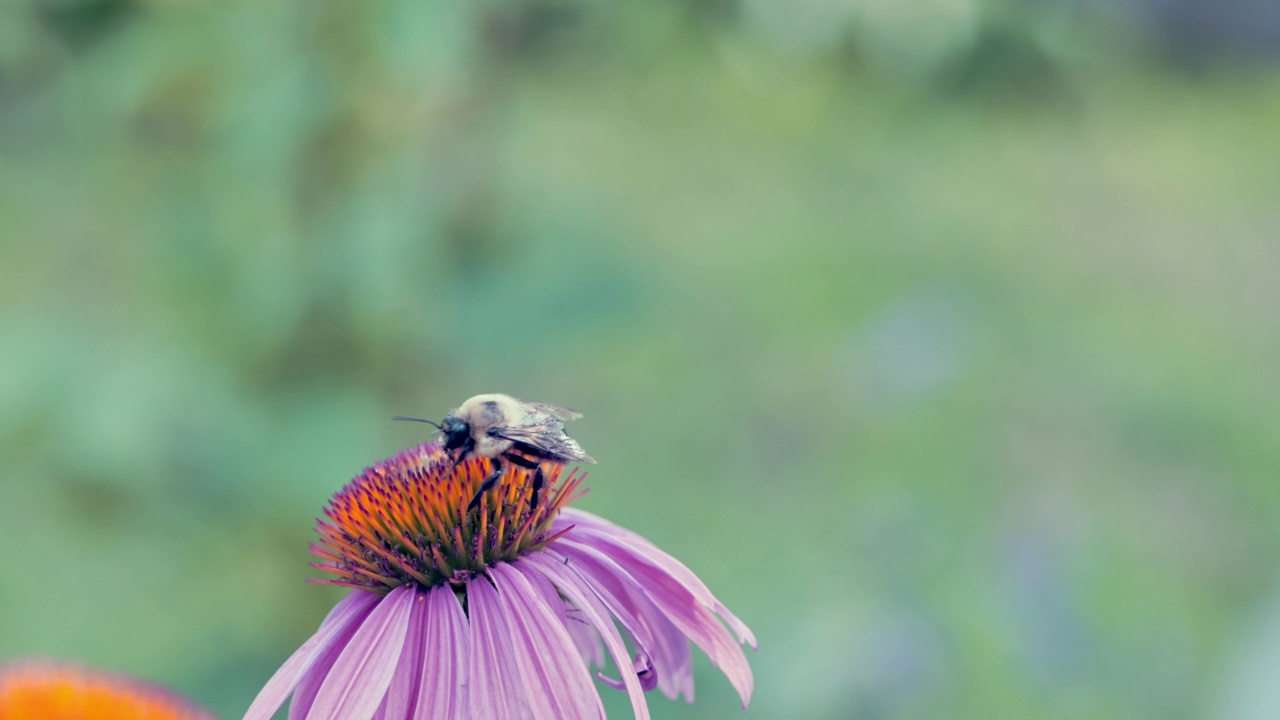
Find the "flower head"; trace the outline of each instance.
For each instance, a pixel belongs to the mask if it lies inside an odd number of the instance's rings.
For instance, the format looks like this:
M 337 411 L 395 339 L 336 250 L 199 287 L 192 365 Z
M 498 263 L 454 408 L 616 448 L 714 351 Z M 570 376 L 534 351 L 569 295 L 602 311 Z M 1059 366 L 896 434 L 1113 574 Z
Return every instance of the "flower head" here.
M 690 640 L 724 671 L 746 707 L 753 689 L 752 673 L 739 644 L 756 642 L 749 630 L 683 565 L 640 536 L 593 515 L 565 507 L 580 494 L 581 476 L 560 466 L 545 467 L 546 489 L 536 507 L 531 504 L 530 471 L 511 467 L 475 511 L 466 506 L 487 473 L 483 460 L 454 463 L 436 444 L 408 450 L 365 471 L 334 497 L 316 528 L 321 539 L 311 547 L 328 582 L 354 588 L 268 682 L 245 715 L 245 720 L 268 720 L 291 694 L 290 720 L 383 720 L 597 718 L 605 716 L 590 668 L 605 685 L 628 691 L 636 717 L 649 717 L 644 693 L 656 688 L 668 697 L 694 701 Z M 618 677 L 606 677 L 606 648 Z
M 0 718 L 7 720 L 212 720 L 212 716 L 164 690 L 133 680 L 72 667 L 41 664 L 23 664 L 0 670 Z

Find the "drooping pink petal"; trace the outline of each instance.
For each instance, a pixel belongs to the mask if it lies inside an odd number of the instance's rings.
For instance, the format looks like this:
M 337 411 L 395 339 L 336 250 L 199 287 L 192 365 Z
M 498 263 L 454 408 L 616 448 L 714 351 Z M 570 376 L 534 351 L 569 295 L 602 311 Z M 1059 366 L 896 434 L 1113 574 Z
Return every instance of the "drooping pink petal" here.
M 637 653 L 632 665 L 631 671 L 638 679 L 644 692 L 652 691 L 658 684 L 658 678 L 652 662 L 644 652 Z M 618 690 L 626 689 L 623 680 L 616 680 L 601 673 L 597 673 L 597 677 L 608 686 Z
M 288 720 L 306 720 L 317 696 L 326 678 L 343 651 L 360 628 L 362 623 L 353 623 L 340 635 L 335 637 L 333 642 L 319 654 L 311 667 L 299 681 L 289 705 Z
M 412 598 L 405 638 L 400 656 L 396 663 L 393 676 L 379 711 L 381 716 L 375 714 L 374 720 L 381 717 L 390 720 L 407 720 L 413 716 L 421 679 L 428 619 L 426 596 L 422 591 L 414 590 Z
M 570 608 L 551 583 L 540 573 L 531 573 L 525 578 L 530 582 L 538 596 L 542 598 L 546 607 L 555 615 L 562 625 L 567 625 L 569 621 L 568 612 Z
M 616 547 L 624 547 L 632 554 L 645 558 L 662 569 L 677 580 L 704 605 L 721 616 L 737 637 L 739 644 L 746 643 L 755 649 L 758 643 L 749 628 L 720 602 L 697 576 L 682 563 L 639 534 L 584 511 L 566 508 L 553 524 L 552 532 L 573 528 L 573 534 L 569 536 L 596 545 L 604 544 Z
M 532 553 L 521 561 L 539 570 L 576 606 L 582 611 L 584 616 L 599 632 L 616 664 L 621 669 L 631 667 L 632 661 L 607 609 L 599 601 L 590 587 L 585 585 L 579 575 L 569 570 L 562 561 L 552 557 L 550 552 Z M 649 720 L 649 714 L 643 688 L 634 673 L 623 671 L 621 675 L 631 701 L 637 720 Z
M 757 641 L 750 629 L 716 598 L 699 578 L 682 563 L 639 534 L 587 512 L 567 507 L 551 530 L 558 533 L 563 527 L 581 526 L 584 533 L 591 533 L 613 542 L 621 542 L 631 547 L 633 551 L 650 559 L 680 581 L 705 605 L 721 616 L 734 632 L 740 644 L 745 643 L 756 649 Z
M 530 709 L 534 717 L 591 719 L 604 717 L 604 710 L 598 693 L 570 635 L 553 607 L 548 606 L 542 593 L 531 583 L 526 574 L 542 577 L 537 570 L 523 568 L 519 562 L 515 564 L 498 563 L 490 567 L 489 574 L 493 579 L 504 608 L 511 619 L 511 650 L 524 680 Z
M 737 637 L 739 644 L 746 643 L 754 649 L 758 646 L 755 636 L 746 625 L 724 606 L 695 574 L 679 561 L 639 534 L 590 513 L 574 508 L 565 508 L 552 526 L 552 533 L 559 532 L 566 528 L 575 527 L 569 536 L 588 534 L 612 544 L 622 544 L 630 548 L 632 553 L 646 558 L 663 569 L 687 588 L 700 602 L 720 615 Z
M 377 596 L 367 592 L 353 591 L 347 595 L 332 609 L 315 634 L 290 656 L 265 685 L 246 712 L 243 720 L 269 720 L 314 664 L 316 659 L 350 628 L 359 624 L 377 601 Z
M 394 589 L 377 604 L 339 657 L 323 683 L 308 716 L 308 720 L 369 720 L 378 708 L 389 687 L 404 644 L 415 593 L 413 586 L 403 585 Z
M 438 586 L 427 592 L 426 609 L 426 641 L 416 708 L 415 720 L 466 720 L 471 717 L 466 690 L 469 657 L 471 652 L 467 620 L 460 602 L 450 586 Z
M 627 569 L 650 598 L 684 634 L 706 653 L 713 663 L 722 670 L 737 691 L 745 709 L 749 703 L 754 684 L 752 671 L 741 648 L 733 636 L 727 632 L 718 617 L 689 594 L 685 587 L 658 568 L 641 563 L 628 563 L 624 557 L 618 563 Z
M 557 616 L 568 631 L 584 661 L 591 663 L 597 668 L 603 668 L 605 664 L 604 648 L 599 634 L 590 623 L 584 619 L 581 610 L 569 604 L 562 598 L 548 579 L 539 572 L 525 573 L 526 578 L 540 593 L 549 607 L 555 609 Z
M 656 684 L 668 698 L 674 699 L 683 693 L 690 703 L 693 698 L 693 677 L 692 656 L 687 638 L 649 598 L 630 575 L 609 558 L 593 548 L 565 538 L 557 542 L 554 551 L 564 555 L 569 561 L 568 566 L 586 576 L 607 608 L 620 620 L 638 648 L 649 658 Z
M 563 538 L 555 544 L 558 548 L 562 542 L 568 547 L 596 549 L 599 556 L 616 565 L 641 589 L 668 618 L 677 627 L 708 655 L 712 662 L 723 671 L 737 691 L 745 708 L 749 702 L 753 689 L 753 676 L 749 665 L 741 649 L 708 606 L 702 602 L 686 584 L 668 572 L 666 567 L 650 559 L 649 554 L 640 552 L 630 544 L 589 529 L 575 541 Z
M 475 577 L 467 583 L 467 595 L 471 636 L 471 659 L 469 665 L 469 694 L 472 717 L 478 720 L 510 720 L 529 717 L 525 688 L 509 646 L 512 630 L 497 592 L 487 577 Z
M 584 619 L 580 609 L 573 607 L 566 610 L 566 627 L 573 639 L 581 657 L 599 670 L 605 666 L 605 650 L 599 634 L 591 624 Z

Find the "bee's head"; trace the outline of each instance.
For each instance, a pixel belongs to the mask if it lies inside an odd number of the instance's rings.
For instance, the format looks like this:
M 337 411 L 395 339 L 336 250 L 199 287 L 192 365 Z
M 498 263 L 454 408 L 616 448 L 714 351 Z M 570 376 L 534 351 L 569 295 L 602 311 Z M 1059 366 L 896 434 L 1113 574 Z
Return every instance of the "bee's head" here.
M 468 441 L 470 434 L 470 427 L 468 423 L 451 414 L 445 416 L 440 425 L 444 438 L 443 450 L 448 451 L 454 451 L 464 446 Z

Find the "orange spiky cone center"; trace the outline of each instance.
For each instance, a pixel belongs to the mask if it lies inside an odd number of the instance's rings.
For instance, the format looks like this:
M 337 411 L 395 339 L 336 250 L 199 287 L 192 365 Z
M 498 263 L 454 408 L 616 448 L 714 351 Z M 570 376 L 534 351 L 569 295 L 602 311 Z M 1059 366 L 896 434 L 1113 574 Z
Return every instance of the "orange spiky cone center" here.
M 550 462 L 542 466 L 545 480 L 538 503 L 533 504 L 532 471 L 509 465 L 493 489 L 481 496 L 478 506 L 469 510 L 468 506 L 491 469 L 488 461 L 475 458 L 457 463 L 434 442 L 407 450 L 364 471 L 333 497 L 316 527 L 319 538 L 310 551 L 321 560 L 313 566 L 334 576 L 321 581 L 381 593 L 410 582 L 425 588 L 448 582 L 459 586 L 493 562 L 508 561 L 541 548 L 556 538 L 549 529 L 561 509 L 581 495 L 582 474 Z

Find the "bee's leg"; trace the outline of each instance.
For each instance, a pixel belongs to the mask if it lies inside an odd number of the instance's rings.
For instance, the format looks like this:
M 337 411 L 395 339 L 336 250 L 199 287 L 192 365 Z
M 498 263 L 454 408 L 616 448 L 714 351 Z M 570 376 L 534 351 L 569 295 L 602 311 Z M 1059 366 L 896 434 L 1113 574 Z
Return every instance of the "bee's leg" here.
M 532 511 L 537 509 L 539 501 L 539 495 L 544 483 L 544 476 L 540 465 L 534 472 L 532 484 L 532 489 L 530 509 Z
M 501 458 L 496 457 L 491 459 L 492 470 L 489 475 L 484 481 L 471 500 L 467 508 L 468 512 L 477 507 L 483 494 L 487 492 L 493 488 L 503 473 L 503 466 Z
M 534 460 L 512 453 L 505 456 L 513 463 L 520 467 L 534 471 L 532 483 L 532 491 L 530 507 L 531 510 L 536 509 L 538 503 L 540 491 L 544 483 L 544 478 L 540 463 Z

